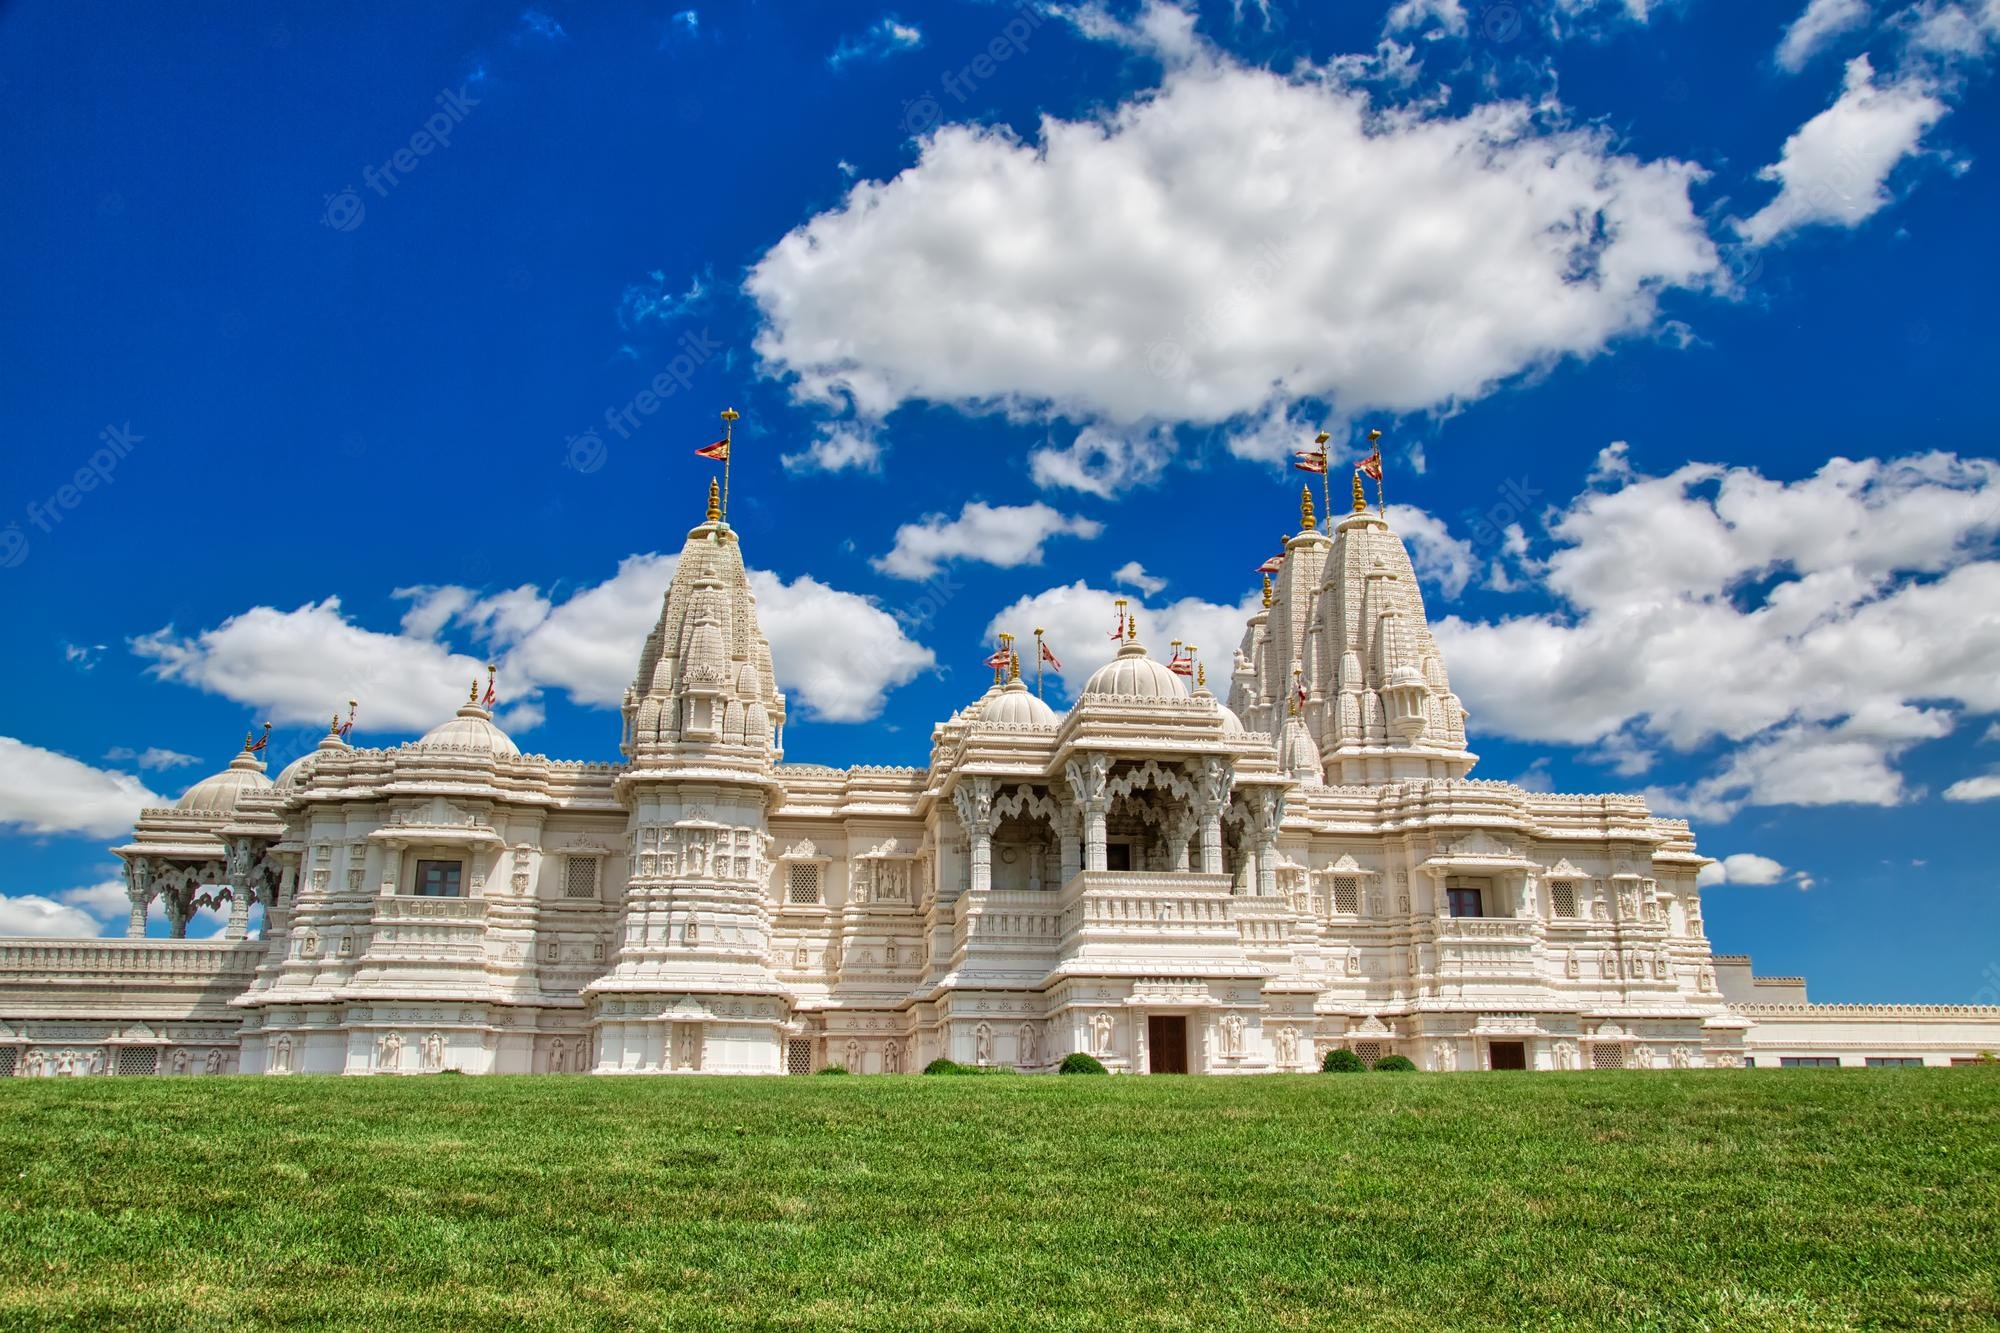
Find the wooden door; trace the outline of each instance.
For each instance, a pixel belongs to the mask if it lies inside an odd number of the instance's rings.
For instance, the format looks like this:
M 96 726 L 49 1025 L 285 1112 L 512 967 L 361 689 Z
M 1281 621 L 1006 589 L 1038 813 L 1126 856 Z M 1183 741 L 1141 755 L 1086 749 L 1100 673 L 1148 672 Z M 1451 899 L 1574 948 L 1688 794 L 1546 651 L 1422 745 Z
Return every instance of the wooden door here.
M 1489 1043 L 1490 1068 L 1495 1071 L 1510 1070 L 1526 1070 L 1527 1066 L 1524 1042 L 1505 1042 L 1497 1041 Z
M 1186 1020 L 1184 1016 L 1156 1016 L 1148 1018 L 1148 1071 L 1157 1074 L 1184 1074 L 1188 1072 Z

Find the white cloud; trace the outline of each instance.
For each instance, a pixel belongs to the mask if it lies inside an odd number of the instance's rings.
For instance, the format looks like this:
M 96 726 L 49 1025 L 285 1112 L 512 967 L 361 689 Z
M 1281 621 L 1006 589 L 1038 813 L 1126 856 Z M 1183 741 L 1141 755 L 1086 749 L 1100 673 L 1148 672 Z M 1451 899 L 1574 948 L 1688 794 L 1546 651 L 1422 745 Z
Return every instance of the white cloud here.
M 909 682 L 936 664 L 932 651 L 910 639 L 894 616 L 865 597 L 833 589 L 804 574 L 788 585 L 769 572 L 752 571 L 752 586 L 758 601 L 758 616 L 771 643 L 775 671 L 782 686 L 822 721 L 863 722 L 880 714 L 887 691 Z
M 1419 579 L 1436 585 L 1446 598 L 1455 599 L 1460 595 L 1479 565 L 1470 543 L 1452 536 L 1443 520 L 1413 506 L 1399 505 L 1389 509 L 1387 516 L 1391 529 L 1403 538 L 1410 551 L 1412 562 Z
M 1068 446 L 1039 448 L 1029 455 L 1031 477 L 1039 487 L 1073 489 L 1109 499 L 1135 486 L 1143 486 L 1157 480 L 1176 452 L 1176 443 L 1170 428 L 1126 429 L 1085 426 Z
M 149 747 L 143 750 L 135 750 L 128 747 L 114 747 L 107 751 L 104 757 L 113 762 L 132 763 L 143 770 L 163 770 L 190 765 L 198 762 L 198 757 L 162 747 Z
M 995 506 L 975 501 L 966 503 L 955 520 L 935 513 L 916 523 L 899 526 L 892 551 L 872 562 L 879 571 L 901 579 L 928 579 L 950 560 L 969 559 L 1005 568 L 1041 564 L 1044 544 L 1051 538 L 1064 535 L 1090 539 L 1100 534 L 1103 525 L 1087 518 L 1065 515 L 1040 501 L 1026 506 Z
M 904 22 L 892 14 L 883 16 L 860 35 L 842 39 L 828 59 L 828 65 L 836 69 L 855 61 L 883 59 L 898 52 L 917 49 L 923 42 L 922 32 L 917 25 Z
M 1943 796 L 1946 800 L 1957 802 L 1976 802 L 2000 799 L 2000 770 L 1993 770 L 1986 773 L 1954 782 L 1944 790 Z
M 1840 98 L 1787 139 L 1778 162 L 1762 170 L 1760 178 L 1780 183 L 1778 197 L 1735 227 L 1750 244 L 1762 245 L 1809 225 L 1822 224 L 1853 228 L 1893 201 L 1885 185 L 1894 168 L 1917 151 L 1923 135 L 1946 113 L 1946 105 L 1916 82 L 1877 83 L 1867 55 L 1849 62 Z
M 90 885 L 64 890 L 56 896 L 62 904 L 83 909 L 99 918 L 125 920 L 129 917 L 130 901 L 125 883 L 120 879 L 113 878 Z
M 835 472 L 849 469 L 879 471 L 882 448 L 872 432 L 849 422 L 836 422 L 823 424 L 805 450 L 781 456 L 783 466 L 790 472 Z
M 347 698 L 357 698 L 368 708 L 371 727 L 386 731 L 424 730 L 448 717 L 462 701 L 468 681 L 484 678 L 485 660 L 458 653 L 433 640 L 367 630 L 347 619 L 336 596 L 285 611 L 262 605 L 229 618 L 214 628 L 183 636 L 169 626 L 131 640 L 132 651 L 151 662 L 150 673 L 251 706 L 264 717 L 282 724 L 323 724 L 323 720 Z
M 38 895 L 0 896 L 0 936 L 24 936 L 46 938 L 96 937 L 103 932 L 103 924 L 79 908 L 55 902 Z
M 1985 60 L 2000 41 L 2000 0 L 1922 0 L 1895 15 L 1895 23 L 1906 35 L 1910 50 L 1920 56 L 1936 58 L 1948 68 Z
M 0 827 L 33 834 L 78 834 L 107 837 L 129 832 L 141 808 L 162 806 L 170 803 L 129 773 L 99 769 L 61 754 L 31 745 L 12 737 L 0 736 Z
M 1787 29 L 1776 52 L 1777 65 L 1788 71 L 1797 72 L 1836 37 L 1866 24 L 1870 13 L 1869 0 L 1812 0 Z
M 1398 32 L 1422 28 L 1434 24 L 1438 30 L 1457 36 L 1466 36 L 1468 29 L 1467 15 L 1462 0 L 1400 0 L 1390 10 L 1385 20 L 1384 32 Z
M 1724 883 L 1757 886 L 1779 883 L 1787 874 L 1786 868 L 1774 859 L 1753 853 L 1735 853 L 1723 858 L 1704 868 L 1698 876 L 1698 883 L 1705 885 Z
M 2000 625 L 1989 609 L 2000 602 L 2000 562 L 1989 557 L 2000 522 L 2000 462 L 1938 454 L 1891 460 L 1834 460 L 1800 482 L 1774 482 L 1749 469 L 1690 464 L 1665 477 L 1644 476 L 1614 446 L 1600 461 L 1596 488 L 1554 514 L 1549 533 L 1559 547 L 1535 573 L 1559 606 L 1548 613 L 1477 624 L 1446 616 L 1433 627 L 1478 728 L 1509 737 L 1573 745 L 1689 753 L 1720 742 L 1730 746 L 1716 769 L 1684 786 L 1647 793 L 1664 807 L 1720 818 L 1745 805 L 1862 803 L 1892 806 L 1913 798 L 1895 762 L 1908 748 L 1948 732 L 1959 713 L 2000 713 Z
M 1478 397 L 1512 378 L 1653 330 L 1664 288 L 1709 288 L 1721 279 L 1716 251 L 1687 197 L 1699 167 L 1616 152 L 1607 129 L 1570 123 L 1557 108 L 1499 101 L 1465 111 L 1376 105 L 1342 70 L 1303 68 L 1289 75 L 1247 67 L 1190 37 L 1189 16 L 1155 4 L 1140 15 L 1155 48 L 1173 53 L 1160 85 L 1089 121 L 1044 120 L 1033 144 L 998 126 L 947 124 L 921 143 L 919 161 L 890 181 L 856 181 L 838 207 L 809 219 L 760 258 L 745 283 L 764 317 L 757 351 L 804 399 L 848 404 L 871 419 L 913 400 L 1145 430 L 1161 423 L 1231 424 L 1302 399 L 1332 399 L 1344 414 L 1372 408 L 1411 412 Z
M 1113 579 L 1118 584 L 1135 588 L 1147 597 L 1155 595 L 1167 586 L 1167 580 L 1149 574 L 1140 562 L 1131 560 L 1114 572 Z
M 994 615 L 986 629 L 989 640 L 1003 630 L 1024 638 L 1036 625 L 1045 628 L 1049 645 L 1064 665 L 1059 677 L 1073 696 L 1096 668 L 1111 660 L 1120 646 L 1109 636 L 1116 624 L 1117 591 L 1092 587 L 1081 580 L 1018 599 Z M 1218 604 L 1191 597 L 1151 607 L 1141 604 L 1131 609 L 1138 620 L 1141 639 L 1155 658 L 1166 660 L 1171 639 L 1199 646 L 1201 660 L 1210 666 L 1210 689 L 1226 695 L 1228 665 L 1248 619 L 1259 607 L 1262 592 L 1250 592 L 1240 604 Z

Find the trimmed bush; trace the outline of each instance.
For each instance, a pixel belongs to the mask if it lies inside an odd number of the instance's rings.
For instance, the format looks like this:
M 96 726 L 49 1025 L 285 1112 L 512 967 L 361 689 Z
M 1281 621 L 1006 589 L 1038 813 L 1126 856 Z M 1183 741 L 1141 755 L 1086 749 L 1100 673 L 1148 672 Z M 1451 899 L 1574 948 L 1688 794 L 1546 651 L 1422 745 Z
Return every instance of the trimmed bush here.
M 1416 1066 L 1408 1057 L 1398 1054 L 1392 1054 L 1377 1061 L 1373 1067 L 1375 1071 L 1390 1072 L 1416 1072 Z
M 1327 1052 L 1322 1065 L 1322 1072 L 1365 1072 L 1367 1067 L 1359 1056 L 1350 1049 L 1342 1048 Z
M 922 1072 L 926 1075 L 955 1075 L 967 1072 L 959 1065 L 950 1059 L 941 1057 L 927 1064 Z
M 831 1063 L 814 1072 L 818 1075 L 848 1075 L 850 1071 L 843 1065 L 837 1063 Z
M 1058 1073 L 1063 1075 L 1078 1074 L 1088 1074 L 1101 1075 L 1109 1073 L 1103 1063 L 1087 1053 L 1074 1052 L 1065 1056 L 1058 1067 Z

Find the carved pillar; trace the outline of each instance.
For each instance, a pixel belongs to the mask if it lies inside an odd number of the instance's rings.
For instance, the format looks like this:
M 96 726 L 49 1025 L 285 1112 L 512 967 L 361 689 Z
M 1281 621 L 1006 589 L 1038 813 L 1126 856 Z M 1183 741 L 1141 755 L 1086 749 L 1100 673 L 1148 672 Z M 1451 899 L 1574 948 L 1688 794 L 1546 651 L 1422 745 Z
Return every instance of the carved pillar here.
M 968 887 L 970 892 L 982 892 L 991 889 L 992 833 L 996 822 L 993 810 L 993 784 L 991 778 L 980 777 L 961 783 L 954 791 L 954 801 L 960 823 L 967 833 L 969 844 L 970 875 Z
M 1267 789 L 1254 796 L 1251 804 L 1257 863 L 1256 894 L 1261 897 L 1276 896 L 1277 842 L 1283 811 L 1283 793 Z
M 1060 839 L 1061 881 L 1066 884 L 1078 874 L 1082 867 L 1082 818 L 1080 810 L 1066 802 L 1062 807 L 1058 816 L 1058 830 Z
M 247 937 L 247 926 L 251 902 L 250 877 L 254 846 L 249 837 L 231 839 L 228 849 L 227 870 L 231 896 L 230 912 L 224 935 L 225 939 L 239 940 Z
M 1190 844 L 1194 835 L 1197 821 L 1196 814 L 1185 806 L 1172 811 L 1166 824 L 1168 859 L 1168 867 L 1171 871 L 1184 873 L 1190 869 Z
M 1233 778 L 1231 767 L 1220 759 L 1209 757 L 1202 760 L 1196 779 L 1195 815 L 1198 823 L 1201 874 L 1222 875 L 1224 867 L 1222 832 L 1221 823 Z
M 127 934 L 128 938 L 141 938 L 145 935 L 148 906 L 153 896 L 153 866 L 149 859 L 133 858 L 125 864 L 128 897 L 131 905 Z
M 192 886 L 183 882 L 176 882 L 168 886 L 161 895 L 169 926 L 169 938 L 184 939 L 189 918 L 192 912 L 191 900 Z M 176 876 L 177 881 L 183 880 L 185 876 Z
M 1106 832 L 1109 798 L 1106 790 L 1110 763 L 1108 756 L 1100 755 L 1083 756 L 1069 761 L 1066 767 L 1066 777 L 1082 817 L 1083 833 L 1083 870 L 1100 871 L 1107 869 Z

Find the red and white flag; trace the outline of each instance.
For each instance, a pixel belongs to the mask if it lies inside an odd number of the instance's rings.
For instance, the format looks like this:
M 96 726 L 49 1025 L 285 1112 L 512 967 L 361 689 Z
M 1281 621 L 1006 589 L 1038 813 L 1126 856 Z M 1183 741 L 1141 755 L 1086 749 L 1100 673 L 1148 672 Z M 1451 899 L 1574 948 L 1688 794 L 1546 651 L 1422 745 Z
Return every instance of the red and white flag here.
M 695 451 L 698 457 L 715 461 L 727 461 L 730 454 L 730 441 L 727 437 Z
M 1280 571 L 1284 556 L 1275 554 L 1258 567 L 1256 571 L 1261 574 L 1275 574 Z
M 1041 660 L 1060 673 L 1063 669 L 1062 665 L 1045 641 L 1039 645 Z
M 1168 669 L 1178 675 L 1185 676 L 1192 676 L 1194 672 L 1194 663 L 1191 657 L 1176 654 L 1167 664 Z
M 1383 466 L 1379 446 L 1377 446 L 1368 458 L 1357 464 L 1357 470 L 1374 480 L 1381 481 L 1383 477 Z
M 1107 635 L 1114 640 L 1123 640 L 1126 635 L 1126 614 L 1122 607 L 1118 614 L 1118 623 L 1116 628 Z
M 998 670 L 1008 666 L 1010 659 L 1010 654 L 1007 650 L 1003 649 L 997 651 L 984 660 L 984 666 Z
M 1324 450 L 1319 451 L 1301 451 L 1295 453 L 1295 469 L 1323 475 L 1328 471 L 1328 457 Z

